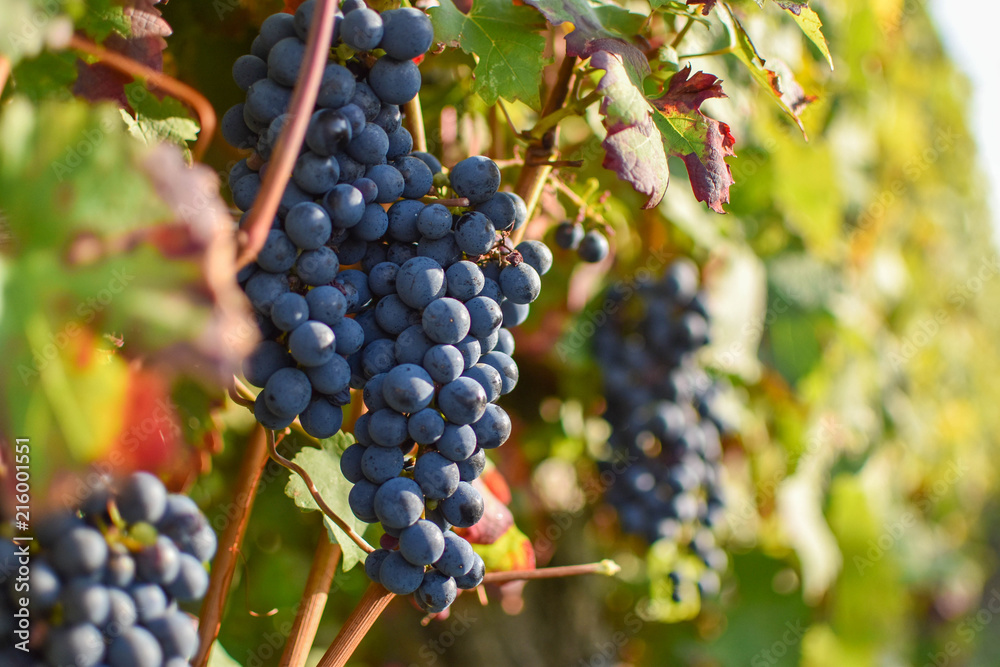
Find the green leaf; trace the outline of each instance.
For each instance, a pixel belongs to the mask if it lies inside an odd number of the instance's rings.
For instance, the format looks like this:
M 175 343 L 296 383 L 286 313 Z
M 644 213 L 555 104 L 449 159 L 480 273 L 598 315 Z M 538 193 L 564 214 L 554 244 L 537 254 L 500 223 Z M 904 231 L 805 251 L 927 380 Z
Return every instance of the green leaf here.
M 121 113 L 131 135 L 150 146 L 165 140 L 179 145 L 188 153 L 187 142 L 196 140 L 200 129 L 198 123 L 191 118 L 187 107 L 174 98 L 166 96 L 161 99 L 147 89 L 143 83 L 136 81 L 125 86 L 126 95 L 134 109 L 135 117 L 123 110 Z
M 499 98 L 522 101 L 536 109 L 540 104 L 539 89 L 543 67 L 551 61 L 541 56 L 545 46 L 545 38 L 539 33 L 546 25 L 533 9 L 498 0 L 476 0 L 470 13 L 466 15 L 459 12 L 450 0 L 442 0 L 441 5 L 429 11 L 434 27 L 435 39 L 474 55 L 477 60 L 474 89 L 488 105 L 495 104 Z
M 523 532 L 518 529 L 516 525 L 512 525 L 497 540 L 490 544 L 473 544 L 473 549 L 483 558 L 486 571 L 489 572 L 531 569 L 535 568 L 535 555 L 531 542 Z
M 822 22 L 816 12 L 807 6 L 803 6 L 799 12 L 790 11 L 794 19 L 802 31 L 819 50 L 826 59 L 832 71 L 834 69 L 834 65 L 827 41 L 822 32 Z
M 304 447 L 292 460 L 308 472 L 325 502 L 360 535 L 368 525 L 356 518 L 350 508 L 348 498 L 352 485 L 343 475 L 340 469 L 340 458 L 344 449 L 354 442 L 353 436 L 341 431 L 332 437 L 321 441 L 321 448 Z M 365 553 L 333 521 L 324 515 L 324 519 L 331 541 L 338 543 L 342 549 L 342 568 L 346 572 L 365 559 Z M 304 482 L 297 474 L 292 474 L 285 489 L 285 494 L 294 501 L 297 506 L 305 510 L 320 510 Z
M 11 89 L 35 102 L 52 98 L 68 98 L 73 85 L 77 79 L 76 54 L 69 51 L 56 52 L 44 51 L 36 57 L 24 59 L 13 69 Z
M 241 667 L 240 663 L 230 656 L 219 641 L 215 641 L 212 648 L 208 662 L 208 667 Z
M 745 29 L 728 6 L 723 2 L 726 10 L 718 12 L 735 46 L 734 55 L 745 64 L 753 78 L 769 93 L 779 106 L 798 126 L 805 138 L 806 132 L 798 114 L 816 98 L 806 95 L 785 66 L 783 73 L 765 67 L 765 59 L 761 57 Z

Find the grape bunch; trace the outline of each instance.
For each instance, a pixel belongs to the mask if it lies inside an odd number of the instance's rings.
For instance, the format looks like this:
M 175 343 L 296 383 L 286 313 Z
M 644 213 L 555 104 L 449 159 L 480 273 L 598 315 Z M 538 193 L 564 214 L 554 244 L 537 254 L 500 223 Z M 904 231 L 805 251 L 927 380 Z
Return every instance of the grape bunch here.
M 563 221 L 555 227 L 554 239 L 557 246 L 565 250 L 575 250 L 582 261 L 589 263 L 596 263 L 605 259 L 611 250 L 607 237 L 597 229 L 586 230 L 581 222 Z
M 549 248 L 539 241 L 511 242 L 510 234 L 525 224 L 528 210 L 519 195 L 500 191 L 501 171 L 491 159 L 473 155 L 445 172 L 435 157 L 414 151 L 399 108 L 417 94 L 422 80 L 413 59 L 428 50 L 434 35 L 425 13 L 407 8 L 377 13 L 357 2 L 345 3 L 335 25 L 335 61 L 329 64 L 294 172 L 262 252 L 239 279 L 256 312 L 264 340 L 244 364 L 247 381 L 262 389 L 253 407 L 258 422 L 271 429 L 286 428 L 297 416 L 306 433 L 327 438 L 342 427 L 342 407 L 351 401 L 350 389 L 361 390 L 367 411 L 354 425 L 356 441 L 341 456 L 342 473 L 354 484 L 349 499 L 353 513 L 364 522 L 380 522 L 385 531 L 380 547 L 365 560 L 368 576 L 396 594 L 411 594 L 422 609 L 440 613 L 452 603 L 459 588 L 475 588 L 482 580 L 485 565 L 466 540 L 449 529 L 474 525 L 484 513 L 484 500 L 472 484 L 485 467 L 485 450 L 501 446 L 511 434 L 511 420 L 495 401 L 513 389 L 518 379 L 511 328 L 524 322 L 553 260 Z M 238 59 L 233 76 L 247 91 L 247 101 L 227 113 L 228 140 L 255 153 L 232 169 L 230 180 L 235 202 L 243 211 L 253 204 L 270 151 L 283 123 L 313 5 L 306 1 L 294 16 L 278 14 L 266 19 L 250 55 Z M 455 195 L 453 199 L 422 201 L 433 189 Z
M 694 354 L 709 341 L 709 314 L 704 293 L 699 291 L 699 271 L 691 260 L 675 260 L 659 280 L 637 285 L 633 294 L 620 287 L 611 291 L 608 299 L 616 305 L 606 323 L 594 335 L 595 356 L 602 370 L 607 407 L 605 417 L 612 427 L 612 461 L 604 464 L 615 480 L 606 493 L 607 500 L 616 508 L 623 531 L 641 536 L 649 542 L 667 539 L 705 566 L 697 584 L 703 594 L 710 595 L 719 590 L 720 576 L 728 564 L 725 552 L 718 547 L 715 530 L 720 524 L 724 507 L 721 474 L 721 434 L 731 429 L 718 411 L 719 386 L 698 366 Z M 679 591 L 681 572 L 673 572 L 674 592 Z
M 204 515 L 189 497 L 168 493 L 162 483 L 150 473 L 136 472 L 114 487 L 104 485 L 84 501 L 79 511 L 65 511 L 45 516 L 35 527 L 33 543 L 0 539 L 0 564 L 7 579 L 0 595 L 0 634 L 6 639 L 0 652 L 0 663 L 7 667 L 48 665 L 54 667 L 184 667 L 196 653 L 198 640 L 196 620 L 178 608 L 178 602 L 195 602 L 205 595 L 209 582 L 206 566 L 216 552 L 217 538 Z M 31 639 L 28 653 L 14 646 L 26 638 L 15 634 L 16 622 L 24 613 L 25 602 L 30 618 Z M 23 544 L 33 545 L 26 557 L 22 549 Z

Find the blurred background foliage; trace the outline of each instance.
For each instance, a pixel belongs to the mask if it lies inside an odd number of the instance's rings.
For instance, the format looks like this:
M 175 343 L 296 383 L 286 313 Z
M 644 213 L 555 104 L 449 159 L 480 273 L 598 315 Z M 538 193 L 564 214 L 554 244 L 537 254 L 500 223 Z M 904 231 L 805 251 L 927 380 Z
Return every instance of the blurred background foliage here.
M 564 158 L 584 157 L 585 167 L 560 174 L 573 191 L 611 190 L 600 214 L 613 230 L 614 264 L 587 267 L 561 251 L 517 344 L 522 380 L 505 405 L 515 417 L 515 437 L 492 458 L 511 484 L 517 525 L 534 541 L 541 566 L 613 558 L 624 567 L 620 579 L 584 578 L 529 583 L 521 605 L 516 593 L 491 591 L 489 607 L 465 594 L 446 618 L 421 627 L 421 614 L 404 601 L 393 603 L 364 641 L 352 665 L 894 665 L 997 664 L 1000 636 L 990 624 L 1000 607 L 996 552 L 998 515 L 995 443 L 999 417 L 1000 262 L 983 201 L 986 185 L 965 120 L 969 86 L 946 56 L 922 3 L 900 0 L 813 2 L 831 46 L 835 71 L 782 10 L 746 2 L 747 28 L 768 63 L 781 59 L 815 101 L 802 115 L 808 142 L 732 55 L 693 58 L 694 67 L 720 77 L 729 99 L 709 100 L 702 109 L 730 125 L 737 140 L 729 215 L 717 216 L 692 198 L 682 163 L 671 163 L 672 186 L 659 208 L 641 212 L 642 198 L 602 168 L 591 134 L 600 121 L 595 109 L 563 128 Z M 598 371 L 589 358 L 585 323 L 601 305 L 586 306 L 607 284 L 661 270 L 676 253 L 696 258 L 710 290 L 715 330 L 703 362 L 732 384 L 729 406 L 739 434 L 725 442 L 731 563 L 719 600 L 705 602 L 691 622 L 664 624 L 670 602 L 657 595 L 657 552 L 621 535 L 611 512 L 592 491 L 605 437 Z M 268 465 L 219 641 L 243 666 L 276 664 L 318 539 L 325 539 L 318 514 L 301 514 L 282 493 L 288 473 Z M 248 50 L 261 20 L 281 3 L 249 0 L 168 4 L 162 12 L 173 27 L 165 68 L 205 93 L 220 112 L 241 99 L 227 65 Z M 425 59 L 423 102 L 430 146 L 449 165 L 464 155 L 499 148 L 510 158 L 514 144 L 501 119 L 470 91 L 470 58 L 452 50 Z M 228 412 L 225 451 L 192 492 L 221 531 L 250 415 Z M 327 646 L 368 583 L 359 569 L 338 574 L 316 646 Z M 725 44 L 720 29 L 695 25 L 681 51 L 702 54 Z M 577 214 L 570 199 L 547 191 L 536 226 Z M 219 139 L 207 159 L 221 173 L 239 157 Z M 531 111 L 514 104 L 514 123 L 526 127 Z

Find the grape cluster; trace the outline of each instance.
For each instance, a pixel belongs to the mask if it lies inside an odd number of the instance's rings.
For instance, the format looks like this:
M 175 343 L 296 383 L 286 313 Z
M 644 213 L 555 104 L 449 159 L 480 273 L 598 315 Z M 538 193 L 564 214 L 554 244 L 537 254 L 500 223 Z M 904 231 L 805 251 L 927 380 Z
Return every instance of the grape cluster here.
M 428 49 L 434 36 L 425 13 L 407 8 L 376 13 L 360 2 L 345 2 L 335 25 L 335 53 L 350 58 L 329 64 L 296 167 L 262 252 L 238 278 L 257 313 L 264 340 L 244 364 L 246 380 L 261 389 L 253 409 L 259 422 L 270 429 L 285 428 L 298 416 L 304 430 L 317 438 L 328 437 L 340 429 L 351 389 L 362 390 L 367 411 L 354 425 L 355 442 L 341 458 L 342 472 L 354 484 L 349 499 L 354 514 L 363 521 L 383 524 L 382 547 L 366 558 L 366 573 L 394 593 L 411 594 L 422 608 L 435 613 L 448 608 L 460 589 L 477 587 L 484 575 L 484 563 L 467 542 L 449 528 L 474 526 L 484 512 L 483 498 L 471 484 L 485 468 L 485 450 L 501 446 L 511 434 L 511 420 L 494 402 L 513 389 L 519 376 L 510 328 L 523 322 L 540 290 L 540 278 L 552 265 L 552 252 L 541 242 L 527 240 L 514 247 L 508 235 L 526 223 L 527 209 L 520 196 L 500 191 L 500 168 L 490 159 L 476 155 L 457 163 L 446 176 L 438 160 L 427 154 L 411 152 L 412 140 L 401 122 L 400 107 L 419 92 L 421 74 L 411 60 Z M 265 20 L 251 56 L 240 57 L 233 75 L 247 90 L 247 101 L 227 113 L 227 137 L 234 145 L 255 149 L 251 160 L 238 163 L 229 176 L 236 204 L 246 211 L 260 187 L 260 177 L 249 165 L 266 160 L 283 123 L 313 5 L 306 1 L 294 15 L 274 15 Z M 447 187 L 463 207 L 420 201 L 436 187 L 442 193 Z
M 48 665 L 54 667 L 185 667 L 197 652 L 197 621 L 178 608 L 177 603 L 196 601 L 205 595 L 209 582 L 206 564 L 214 555 L 217 545 L 215 533 L 190 497 L 168 493 L 157 477 L 139 471 L 124 479 L 116 488 L 102 487 L 85 501 L 79 511 L 66 511 L 48 515 L 37 523 L 33 543 L 0 539 L 0 562 L 8 579 L 0 596 L 0 634 L 6 639 L 0 652 L 0 664 L 9 667 Z M 14 634 L 26 603 L 30 617 L 31 641 L 28 652 L 13 647 L 26 638 Z M 26 555 L 22 544 L 33 544 Z
M 709 341 L 709 316 L 704 293 L 699 291 L 698 267 L 688 260 L 676 260 L 658 281 L 614 289 L 609 295 L 611 316 L 595 335 L 595 355 L 603 373 L 607 409 L 604 416 L 614 429 L 610 440 L 614 460 L 603 465 L 616 479 L 606 492 L 607 500 L 616 508 L 622 529 L 652 542 L 663 539 L 672 541 L 706 566 L 697 584 L 704 594 L 712 594 L 719 589 L 719 576 L 728 564 L 725 552 L 717 546 L 714 529 L 720 524 L 724 505 L 721 481 L 721 434 L 730 429 L 716 408 L 719 388 L 697 364 L 694 354 Z M 681 574 L 672 573 L 677 593 Z

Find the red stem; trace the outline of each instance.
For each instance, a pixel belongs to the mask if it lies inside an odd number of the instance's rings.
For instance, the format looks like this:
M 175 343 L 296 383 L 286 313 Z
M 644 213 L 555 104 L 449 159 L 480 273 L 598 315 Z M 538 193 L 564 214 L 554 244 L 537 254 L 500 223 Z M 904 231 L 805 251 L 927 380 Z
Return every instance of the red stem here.
M 319 540 L 303 596 L 283 654 L 278 667 L 302 667 L 305 663 L 311 648 L 325 608 L 330 589 L 341 554 L 340 546 L 330 541 L 324 527 L 320 533 Z
M 360 601 L 345 622 L 333 643 L 318 663 L 317 667 L 343 667 L 347 662 L 364 637 L 395 595 L 377 583 L 371 583 Z
M 317 0 L 314 16 L 307 39 L 305 58 L 295 86 L 289 109 L 291 120 L 282 131 L 275 148 L 258 195 L 251 209 L 239 239 L 241 245 L 236 268 L 241 268 L 254 260 L 265 242 L 285 188 L 289 180 L 306 132 L 326 64 L 332 39 L 334 17 L 337 7 L 337 0 Z

